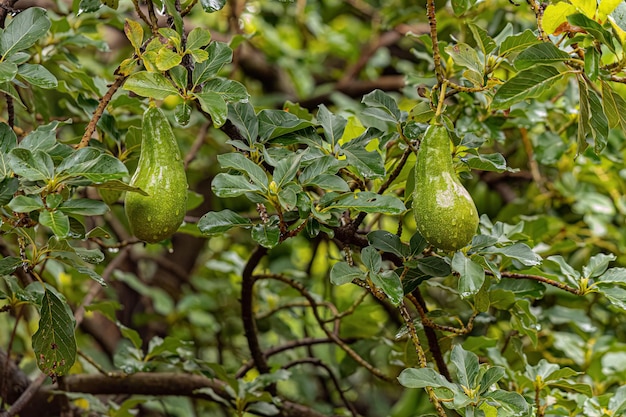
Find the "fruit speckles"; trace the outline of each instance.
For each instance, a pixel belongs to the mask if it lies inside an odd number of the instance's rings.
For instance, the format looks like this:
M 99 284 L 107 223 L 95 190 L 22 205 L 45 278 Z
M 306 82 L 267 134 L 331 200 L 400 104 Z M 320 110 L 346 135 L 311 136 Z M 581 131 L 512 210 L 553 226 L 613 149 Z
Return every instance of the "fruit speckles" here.
M 471 240 L 476 231 L 478 224 L 478 214 L 474 203 L 470 195 L 460 182 L 455 173 L 450 152 L 450 139 L 446 127 L 433 125 L 428 128 L 422 141 L 418 155 L 415 175 L 414 212 L 418 230 L 430 244 L 445 250 L 457 250 L 467 245 Z

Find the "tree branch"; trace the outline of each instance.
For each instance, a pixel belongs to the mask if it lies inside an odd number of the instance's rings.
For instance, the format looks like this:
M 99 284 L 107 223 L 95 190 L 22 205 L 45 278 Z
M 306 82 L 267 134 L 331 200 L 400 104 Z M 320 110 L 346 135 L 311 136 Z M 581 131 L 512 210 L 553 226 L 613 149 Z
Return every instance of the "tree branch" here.
M 242 274 L 242 287 L 241 292 L 242 318 L 245 336 L 247 340 L 250 351 L 256 367 L 260 373 L 269 373 L 270 369 L 259 343 L 256 322 L 254 316 L 253 301 L 254 303 L 254 294 L 253 289 L 256 278 L 253 274 L 254 270 L 267 252 L 266 247 L 258 246 L 249 259 Z

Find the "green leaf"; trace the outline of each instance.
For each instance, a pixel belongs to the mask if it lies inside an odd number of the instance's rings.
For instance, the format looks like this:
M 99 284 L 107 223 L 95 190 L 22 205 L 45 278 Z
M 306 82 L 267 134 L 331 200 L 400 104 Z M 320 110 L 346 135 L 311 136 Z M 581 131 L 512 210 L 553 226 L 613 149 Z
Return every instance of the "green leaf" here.
M 104 254 L 98 249 L 89 249 L 81 247 L 73 247 L 73 249 L 80 259 L 88 263 L 93 264 L 97 264 L 105 260 Z
M 570 55 L 566 52 L 560 49 L 551 42 L 544 42 L 538 44 L 532 45 L 521 52 L 514 61 L 515 67 L 519 70 L 526 69 L 536 65 L 543 65 L 570 60 Z
M 419 270 L 426 274 L 430 276 L 437 277 L 446 277 L 450 275 L 452 271 L 450 266 L 446 260 L 442 258 L 434 256 L 429 256 L 417 260 L 417 266 Z
M 182 62 L 182 56 L 174 51 L 166 47 L 162 47 L 157 53 L 155 62 L 158 70 L 162 71 L 166 71 L 171 69 L 177 66 Z
M 527 99 L 537 97 L 558 82 L 564 79 L 571 74 L 571 70 L 562 72 L 552 66 L 548 66 L 540 65 L 520 72 L 500 87 L 493 98 L 492 107 L 496 109 L 504 109 L 514 104 Z
M 51 211 L 43 210 L 40 214 L 39 219 L 39 223 L 50 228 L 54 233 L 57 236 L 61 238 L 68 236 L 70 229 L 70 225 L 69 218 L 63 213 L 57 210 Z
M 358 173 L 366 178 L 379 178 L 385 176 L 385 169 L 382 155 L 376 151 L 368 151 L 366 148 L 367 143 L 372 139 L 365 134 L 358 138 L 353 139 L 342 147 L 342 152 L 346 158 L 348 165 L 354 167 L 358 172 Z
M 17 257 L 10 256 L 0 259 L 0 275 L 10 275 L 21 266 L 23 262 L 21 258 Z
M 382 267 L 382 258 L 380 254 L 377 249 L 372 246 L 366 246 L 361 252 L 361 259 L 367 271 L 375 273 L 378 273 Z
M 510 412 L 502 415 L 524 415 L 528 412 L 529 406 L 527 402 L 523 396 L 516 392 L 500 390 L 495 390 L 484 394 L 484 398 L 491 400 L 499 408 L 498 415 L 502 412 Z
M 247 227 L 251 226 L 251 221 L 232 211 L 227 209 L 217 212 L 209 212 L 203 215 L 199 220 L 197 226 L 202 233 L 209 236 L 220 235 L 235 227 Z
M 599 75 L 600 67 L 600 53 L 595 46 L 585 48 L 584 63 L 584 71 L 590 81 L 596 81 Z
M 603 107 L 598 94 L 595 90 L 591 89 L 589 91 L 589 104 L 591 116 L 590 119 L 590 123 L 592 130 L 592 134 L 595 142 L 594 147 L 594 151 L 599 154 L 605 147 L 607 142 L 609 130 L 609 122 L 606 113 L 606 108 L 603 112 Z M 624 124 L 624 117 L 621 113 L 618 117 L 623 122 L 620 124 Z
M 0 82 L 9 82 L 14 79 L 18 72 L 18 68 L 16 64 L 8 61 L 3 61 L 5 62 L 0 62 Z
M 497 46 L 494 40 L 489 36 L 488 32 L 479 26 L 472 22 L 469 22 L 468 26 L 470 30 L 477 45 L 483 54 L 485 57 L 498 47 Z
M 336 262 L 331 269 L 330 274 L 330 280 L 332 284 L 337 285 L 342 285 L 351 282 L 356 279 L 364 279 L 365 277 L 364 273 L 358 268 L 354 266 L 350 266 L 347 262 Z
M 220 173 L 216 175 L 211 184 L 212 189 L 216 196 L 223 198 L 240 196 L 248 192 L 263 192 L 264 190 L 260 187 L 251 183 L 247 177 L 242 175 L 235 175 Z
M 377 89 L 367 94 L 362 98 L 361 102 L 367 106 L 381 109 L 385 111 L 391 117 L 390 121 L 395 122 L 400 122 L 401 116 L 401 112 L 395 100 L 391 96 L 384 92 Z
M 582 28 L 602 44 L 607 47 L 613 52 L 615 52 L 615 47 L 613 43 L 613 38 L 612 34 L 601 26 L 600 24 L 581 13 L 575 13 L 577 14 L 568 15 L 567 18 L 568 22 L 572 25 Z
M 9 178 L 5 178 L 2 180 L 0 180 L 0 207 L 10 202 L 15 194 L 19 188 L 19 182 L 18 178 L 11 177 Z
M 401 304 L 404 296 L 404 290 L 399 275 L 394 271 L 387 270 L 379 273 L 370 272 L 369 277 L 374 285 L 382 289 L 394 306 Z
M 302 153 L 297 154 L 293 154 L 289 156 L 278 161 L 274 169 L 273 174 L 273 180 L 279 188 L 281 188 L 294 179 L 296 175 L 300 168 L 300 164 L 302 159 Z
M 210 115 L 213 121 L 214 127 L 221 127 L 226 121 L 228 114 L 228 108 L 224 98 L 220 94 L 213 92 L 202 92 L 193 94 L 198 100 L 203 111 L 204 111 Z
M 13 172 L 24 179 L 30 181 L 48 180 L 54 178 L 54 164 L 49 154 L 39 150 L 32 152 L 27 149 L 15 148 L 10 151 L 8 158 L 9 165 Z
M 332 209 L 352 210 L 370 213 L 378 213 L 394 215 L 401 214 L 406 211 L 406 208 L 400 199 L 392 195 L 381 195 L 371 192 L 363 192 L 349 194 L 342 197 L 328 207 L 322 210 L 322 212 Z
M 451 0 L 451 4 L 453 11 L 456 16 L 460 16 L 472 8 L 476 2 L 476 0 Z
M 458 43 L 458 44 L 446 46 L 445 50 L 450 56 L 452 60 L 455 64 L 469 69 L 481 75 L 484 75 L 484 65 L 481 61 L 475 49 L 467 44 L 463 43 Z
M 79 13 L 90 13 L 95 12 L 101 8 L 102 4 L 103 3 L 99 0 L 80 0 L 78 5 L 79 9 Z
M 313 126 L 313 123 L 307 120 L 301 119 L 290 113 L 280 110 L 273 110 L 265 109 L 258 113 L 259 129 L 259 135 L 262 142 L 266 141 L 294 132 Z
M 367 236 L 369 243 L 375 248 L 384 252 L 392 253 L 401 258 L 408 256 L 409 248 L 401 242 L 400 237 L 395 234 L 382 230 L 377 230 L 369 233 Z
M 118 180 L 103 181 L 105 182 L 93 184 L 93 186 L 99 189 L 114 191 L 120 191 L 137 192 L 142 195 L 147 196 L 148 194 L 144 191 L 137 187 L 132 186 L 128 184 Z
M 226 102 L 245 102 L 249 99 L 249 95 L 244 85 L 236 81 L 222 78 L 214 78 L 204 83 L 203 92 L 211 92 L 219 94 Z
M 224 6 L 226 2 L 226 0 L 200 0 L 203 10 L 208 13 L 212 13 L 221 10 Z
M 602 84 L 602 105 L 610 126 L 612 128 L 618 128 L 626 132 L 626 100 L 613 89 L 611 85 L 603 81 Z
M 585 277 L 590 278 L 594 278 L 604 274 L 607 270 L 609 263 L 616 260 L 616 256 L 612 254 L 608 254 L 610 255 L 600 253 L 593 256 L 588 261 L 587 265 L 583 266 L 582 270 Z
M 504 367 L 498 366 L 492 366 L 484 372 L 479 382 L 480 389 L 480 393 L 483 394 L 486 392 L 490 391 L 490 389 L 495 383 L 501 379 L 506 376 L 506 371 Z
M 52 291 L 46 288 L 43 295 L 40 312 L 39 328 L 33 336 L 33 345 L 39 369 L 45 374 L 59 376 L 66 375 L 74 363 L 77 351 L 74 333 L 74 321 L 73 316 L 69 314 L 67 305 Z
M 452 269 L 459 274 L 459 278 L 458 289 L 461 297 L 466 298 L 477 293 L 483 285 L 485 278 L 485 273 L 483 268 L 460 251 L 457 251 L 453 257 L 451 265 Z
M 317 120 L 324 130 L 324 136 L 327 142 L 331 144 L 332 147 L 336 146 L 343 135 L 347 123 L 347 119 L 333 114 L 328 110 L 326 106 L 322 104 L 319 108 L 317 115 Z
M 456 345 L 452 350 L 450 358 L 451 362 L 455 365 L 458 382 L 463 386 L 470 389 L 475 389 L 478 382 L 479 371 L 480 369 L 478 358 L 474 353 L 464 350 L 460 345 Z
M 411 238 L 409 243 L 411 252 L 411 255 L 416 256 L 421 254 L 428 245 L 428 243 L 425 239 L 419 232 L 415 232 L 415 233 Z
M 512 53 L 525 50 L 533 45 L 540 44 L 541 42 L 533 32 L 529 29 L 528 29 L 521 33 L 517 33 L 513 35 L 509 36 L 503 40 L 499 47 L 499 56 L 505 56 Z
M 599 285 L 607 284 L 614 285 L 626 286 L 626 268 L 615 267 L 607 270 L 597 277 L 595 281 Z M 602 270 L 601 266 L 594 274 Z M 586 266 L 582 269 L 585 270 Z
M 626 311 L 626 288 L 623 287 L 599 285 L 597 287 L 600 293 L 604 295 L 614 306 L 622 310 Z
M 248 146 L 255 143 L 259 134 L 259 121 L 252 105 L 248 102 L 239 102 L 230 104 L 229 103 L 228 118 L 237 128 L 247 141 Z
M 17 195 L 8 203 L 8 207 L 15 212 L 22 213 L 28 213 L 32 211 L 43 209 L 45 207 L 40 197 L 39 196 L 31 197 L 23 195 Z
M 178 91 L 166 77 L 160 74 L 145 71 L 141 71 L 131 75 L 124 83 L 124 89 L 134 92 L 134 93 L 143 97 L 148 97 L 161 100 L 166 98 L 168 95 L 178 94 Z
M 18 70 L 18 74 L 26 81 L 32 85 L 35 86 L 46 89 L 58 88 L 58 82 L 56 77 L 42 65 L 34 64 L 22 64 Z
M 101 201 L 83 198 L 79 198 L 75 199 L 71 199 L 64 202 L 58 207 L 59 210 L 66 214 L 90 216 L 102 215 L 109 211 L 108 205 Z
M 227 44 L 220 42 L 213 41 L 209 45 L 206 50 L 208 53 L 208 59 L 200 63 L 196 63 L 192 72 L 192 78 L 193 86 L 195 87 L 215 77 L 224 65 L 231 62 L 233 51 Z
M 473 169 L 480 169 L 478 170 L 497 172 L 514 171 L 507 167 L 506 160 L 502 154 L 498 153 L 492 154 L 480 154 L 476 155 L 472 154 L 468 154 L 465 158 L 469 167 Z
M 509 246 L 499 247 L 494 246 L 483 249 L 481 253 L 498 254 L 518 261 L 527 266 L 533 266 L 538 265 L 542 262 L 542 258 L 537 254 L 526 244 L 519 242 Z
M 309 179 L 301 183 L 304 185 L 315 186 L 327 191 L 350 192 L 350 187 L 346 181 L 340 177 L 335 175 L 326 174 L 322 174 L 315 177 Z
M 143 42 L 144 31 L 140 23 L 129 19 L 125 19 L 124 28 L 124 32 L 129 40 L 134 49 L 136 54 L 139 55 Z
M 428 123 L 435 116 L 435 112 L 430 106 L 430 104 L 424 101 L 420 101 L 410 111 L 407 119 L 416 123 Z
M 260 224 L 253 227 L 251 235 L 253 240 L 257 242 L 260 245 L 267 248 L 273 248 L 279 243 L 280 239 L 280 231 L 278 225 L 268 224 Z
M 50 28 L 51 24 L 44 9 L 36 7 L 31 7 L 17 14 L 9 23 L 0 37 L 0 54 L 3 58 L 30 47 L 43 38 Z
M 75 268 L 78 273 L 86 276 L 95 281 L 102 286 L 105 287 L 107 286 L 106 282 L 105 282 L 103 277 L 90 268 L 80 266 Z
M 211 33 L 207 30 L 203 28 L 199 27 L 195 27 L 188 33 L 186 45 L 187 50 L 198 49 L 204 47 L 210 43 L 211 37 Z
M 4 179 L 10 175 L 12 171 L 9 165 L 9 152 L 17 146 L 17 137 L 13 130 L 5 123 L 0 123 L 0 180 Z
M 402 371 L 398 377 L 398 380 L 401 385 L 407 388 L 424 388 L 428 387 L 437 388 L 446 388 L 454 392 L 458 390 L 455 384 L 450 382 L 442 375 L 433 369 L 429 368 L 407 368 Z
M 62 161 L 57 168 L 59 175 L 64 175 L 67 179 L 76 178 L 85 178 L 94 183 L 103 183 L 128 176 L 128 171 L 125 165 L 117 158 L 92 147 L 82 148 L 74 152 Z
M 218 162 L 222 168 L 230 168 L 239 171 L 252 180 L 252 182 L 266 190 L 269 183 L 267 175 L 263 169 L 240 153 L 229 153 L 227 154 L 218 155 Z

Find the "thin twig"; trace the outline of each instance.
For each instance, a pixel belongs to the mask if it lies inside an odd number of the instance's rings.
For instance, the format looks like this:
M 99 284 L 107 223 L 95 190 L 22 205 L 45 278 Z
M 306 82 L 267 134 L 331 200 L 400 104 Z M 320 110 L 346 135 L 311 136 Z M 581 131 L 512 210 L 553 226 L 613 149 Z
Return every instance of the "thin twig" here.
M 427 366 L 427 360 L 416 330 L 415 326 L 408 310 L 404 302 L 400 306 L 400 311 L 409 331 L 409 334 L 414 345 L 417 354 L 420 367 L 425 369 Z M 436 395 L 433 388 L 429 386 L 426 390 L 430 400 L 440 417 L 445 417 L 447 416 Z
M 317 309 L 317 302 L 305 287 L 298 282 L 279 274 L 264 274 L 257 277 L 258 278 L 267 278 L 280 281 L 290 286 L 300 292 L 311 304 L 314 308 L 312 310 L 313 314 L 322 329 L 330 339 L 342 349 L 354 360 L 360 365 L 377 377 L 388 382 L 397 382 L 395 378 L 385 374 L 364 359 L 343 340 L 339 336 L 336 328 L 335 332 L 330 331 L 325 325 L 324 320 L 321 318 Z
M 97 124 L 116 91 L 121 87 L 127 77 L 121 74 L 116 76 L 116 78 L 100 101 L 98 106 L 94 112 L 92 118 L 87 126 L 84 134 L 80 142 L 76 148 L 79 149 L 87 146 L 96 128 Z
M 319 367 L 323 368 L 327 373 L 336 389 L 342 401 L 349 410 L 353 417 L 357 417 L 358 413 L 354 406 L 346 397 L 340 385 L 339 381 L 330 367 L 324 363 L 321 359 L 313 357 L 308 357 L 295 360 L 282 367 L 285 369 L 288 369 L 294 366 L 305 364 L 312 364 Z
M 503 271 L 500 276 L 515 279 L 527 279 L 536 281 L 544 283 L 568 292 L 575 295 L 582 295 L 580 290 L 576 288 L 571 287 L 564 283 L 559 282 L 542 276 L 529 274 L 525 274 Z M 488 270 L 485 270 L 485 273 L 494 277 L 494 273 Z

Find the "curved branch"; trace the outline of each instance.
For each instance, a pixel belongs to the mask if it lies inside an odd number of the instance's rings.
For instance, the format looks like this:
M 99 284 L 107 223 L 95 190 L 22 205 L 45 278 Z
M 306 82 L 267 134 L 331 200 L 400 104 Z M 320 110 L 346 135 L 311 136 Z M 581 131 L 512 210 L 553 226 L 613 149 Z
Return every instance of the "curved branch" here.
M 242 274 L 242 287 L 241 292 L 242 318 L 245 336 L 247 340 L 250 351 L 256 367 L 260 373 L 269 373 L 270 369 L 259 343 L 257 329 L 253 308 L 254 294 L 253 289 L 256 278 L 253 274 L 254 270 L 267 252 L 266 247 L 258 246 L 249 259 Z

